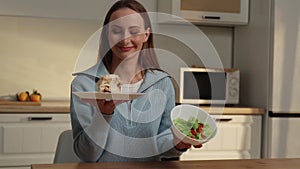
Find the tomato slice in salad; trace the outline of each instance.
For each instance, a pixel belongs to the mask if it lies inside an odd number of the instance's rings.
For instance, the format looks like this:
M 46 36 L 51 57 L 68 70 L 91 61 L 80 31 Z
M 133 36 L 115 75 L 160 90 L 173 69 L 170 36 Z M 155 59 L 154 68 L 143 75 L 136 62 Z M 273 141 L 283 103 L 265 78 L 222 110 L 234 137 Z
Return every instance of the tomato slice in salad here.
M 196 117 L 192 117 L 187 120 L 187 121 L 181 118 L 177 118 L 173 120 L 174 125 L 183 133 L 189 137 L 201 140 L 205 139 L 210 136 L 213 132 L 208 124 L 200 122 L 199 121 Z

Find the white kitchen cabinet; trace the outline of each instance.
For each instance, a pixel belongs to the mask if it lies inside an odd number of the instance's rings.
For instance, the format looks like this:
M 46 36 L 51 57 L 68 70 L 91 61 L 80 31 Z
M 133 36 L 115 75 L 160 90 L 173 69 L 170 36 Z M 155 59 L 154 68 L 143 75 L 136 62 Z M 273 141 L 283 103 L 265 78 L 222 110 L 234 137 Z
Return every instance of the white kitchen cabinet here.
M 218 131 L 215 137 L 211 140 L 203 145 L 201 149 L 192 148 L 183 154 L 180 158 L 180 160 L 205 160 L 228 159 L 239 159 L 260 158 L 261 138 L 261 127 L 262 117 L 259 115 L 224 115 L 220 117 L 214 115 L 213 117 L 217 119 L 222 119 L 218 123 Z
M 167 13 L 171 15 L 167 16 L 160 16 L 159 20 L 162 22 L 171 23 L 180 23 L 184 21 L 178 17 L 183 18 L 195 24 L 214 25 L 244 25 L 248 23 L 249 0 L 229 0 L 225 1 L 215 0 L 158 0 L 157 2 L 158 12 Z
M 58 137 L 63 130 L 71 129 L 71 126 L 69 114 L 54 114 L 48 113 L 46 114 L 0 114 L 0 168 L 7 167 L 27 167 L 32 164 L 43 163 L 52 163 L 53 161 L 54 155 L 56 148 Z

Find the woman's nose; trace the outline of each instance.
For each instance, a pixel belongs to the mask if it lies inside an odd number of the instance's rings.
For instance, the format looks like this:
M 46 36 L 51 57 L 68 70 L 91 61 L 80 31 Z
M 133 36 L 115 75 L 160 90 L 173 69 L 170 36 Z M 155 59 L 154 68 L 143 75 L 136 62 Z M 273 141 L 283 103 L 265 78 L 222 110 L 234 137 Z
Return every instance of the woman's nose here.
M 122 38 L 121 38 L 120 42 L 129 42 L 131 38 L 131 36 L 129 32 L 125 31 L 123 34 Z

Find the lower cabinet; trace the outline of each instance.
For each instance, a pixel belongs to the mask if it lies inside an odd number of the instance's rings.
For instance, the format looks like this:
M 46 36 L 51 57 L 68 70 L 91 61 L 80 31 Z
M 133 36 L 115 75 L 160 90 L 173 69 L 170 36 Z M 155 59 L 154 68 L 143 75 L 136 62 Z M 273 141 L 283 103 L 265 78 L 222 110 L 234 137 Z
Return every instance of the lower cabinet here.
M 54 154 L 56 149 L 58 138 L 61 132 L 68 129 L 71 129 L 70 116 L 69 114 L 54 114 L 48 113 L 46 114 L 0 114 L 0 168 L 14 167 L 14 169 L 19 168 L 24 168 L 28 167 L 32 164 L 45 163 L 52 163 L 54 158 Z
M 215 137 L 211 140 L 203 145 L 203 147 L 199 149 L 192 148 L 183 154 L 180 158 L 180 160 L 206 160 L 229 159 L 239 159 L 260 158 L 261 148 L 261 142 L 262 120 L 262 116 L 258 115 L 224 115 L 220 116 L 214 115 L 213 116 L 218 122 L 218 131 Z
M 57 143 L 60 133 L 65 130 L 71 129 L 70 117 L 69 114 L 54 114 L 0 114 L 0 169 L 29 169 L 31 164 L 48 163 L 52 163 L 53 161 Z M 258 115 L 221 115 L 223 116 L 212 115 L 218 122 L 218 131 L 216 137 L 203 145 L 203 147 L 199 149 L 192 148 L 185 153 L 180 158 L 180 160 L 199 160 L 222 159 L 237 159 L 260 158 L 261 140 L 261 129 L 262 117 Z

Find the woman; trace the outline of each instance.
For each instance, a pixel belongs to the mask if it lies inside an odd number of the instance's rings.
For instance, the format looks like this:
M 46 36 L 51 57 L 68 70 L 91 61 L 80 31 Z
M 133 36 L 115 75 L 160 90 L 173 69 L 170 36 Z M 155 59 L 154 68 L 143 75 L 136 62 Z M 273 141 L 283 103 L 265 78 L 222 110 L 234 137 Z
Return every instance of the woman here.
M 71 114 L 74 142 L 74 151 L 84 162 L 119 161 L 158 161 L 163 158 L 178 157 L 192 145 L 178 141 L 173 135 L 171 129 L 170 112 L 175 105 L 174 90 L 169 75 L 161 70 L 157 61 L 156 55 L 153 49 L 153 38 L 150 21 L 145 9 L 142 5 L 134 0 L 122 0 L 115 3 L 108 12 L 105 18 L 101 35 L 101 40 L 99 50 L 99 59 L 96 65 L 85 71 L 77 73 L 72 83 L 72 92 L 93 91 L 97 90 L 97 82 L 101 76 L 108 74 L 118 74 L 123 84 L 122 89 L 131 92 L 145 93 L 144 95 L 135 99 L 130 101 L 82 100 L 74 94 L 71 95 Z

